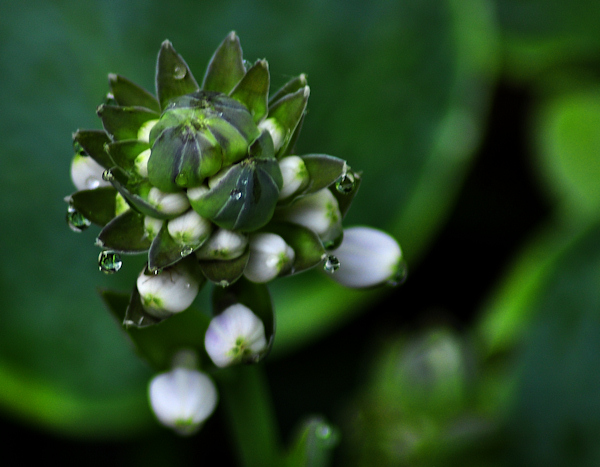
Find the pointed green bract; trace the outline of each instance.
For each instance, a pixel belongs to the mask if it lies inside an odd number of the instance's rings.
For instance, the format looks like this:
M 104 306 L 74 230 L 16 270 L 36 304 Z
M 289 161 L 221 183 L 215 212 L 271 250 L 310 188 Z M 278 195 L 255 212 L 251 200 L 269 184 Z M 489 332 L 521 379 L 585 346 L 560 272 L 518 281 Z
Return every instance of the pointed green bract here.
M 129 254 L 133 254 L 146 252 L 150 247 L 150 240 L 147 238 L 144 227 L 144 217 L 140 214 L 132 210 L 129 210 L 111 220 L 103 229 L 98 236 L 97 241 L 103 248 L 112 250 L 118 253 Z
M 105 150 L 105 145 L 111 141 L 105 131 L 99 130 L 77 130 L 73 135 L 73 141 L 81 146 L 87 155 L 93 159 L 104 168 L 109 168 L 115 165 L 115 164 Z
M 285 96 L 294 93 L 307 85 L 306 74 L 302 74 L 295 78 L 294 78 L 288 82 L 272 95 L 269 99 L 269 106 L 273 105 L 279 100 Z
M 246 72 L 243 61 L 242 51 L 238 36 L 232 31 L 218 47 L 210 61 L 205 74 L 202 86 L 203 90 L 220 92 L 228 95 L 234 87 L 244 76 Z
M 165 40 L 162 45 L 158 55 L 156 73 L 156 90 L 161 109 L 164 110 L 172 99 L 197 91 L 199 88 L 198 84 L 183 58 L 174 49 L 170 41 Z
M 279 149 L 277 151 L 277 157 L 281 157 L 285 154 L 293 135 L 301 120 L 305 110 L 310 92 L 308 86 L 305 86 L 294 93 L 286 95 L 269 107 L 269 119 L 276 121 L 283 134 Z
M 331 185 L 339 179 L 347 170 L 347 166 L 346 161 L 335 157 L 323 154 L 307 154 L 299 157 L 303 160 L 310 177 L 309 183 L 305 190 L 303 190 L 302 195 L 313 193 Z
M 109 76 L 109 84 L 114 98 L 119 106 L 128 107 L 137 106 L 146 108 L 156 112 L 160 112 L 160 107 L 157 99 L 150 93 L 136 84 L 120 75 L 110 73 Z
M 200 260 L 198 263 L 201 270 L 205 277 L 210 281 L 220 286 L 229 286 L 241 278 L 249 258 L 249 250 L 247 249 L 245 253 L 238 257 L 230 260 Z
M 279 190 L 282 184 L 281 173 L 276 159 L 247 159 L 231 167 L 215 186 L 207 191 L 196 199 L 190 199 L 191 206 L 202 216 L 211 220 L 220 227 L 229 230 L 238 230 L 244 232 L 253 231 L 265 225 L 272 217 L 278 198 Z
M 87 219 L 97 225 L 104 226 L 115 217 L 115 201 L 117 192 L 115 188 L 108 186 L 98 188 L 91 190 L 82 190 L 72 194 L 68 198 L 68 203 L 72 206 Z
M 145 123 L 159 118 L 159 114 L 144 107 L 123 107 L 104 104 L 98 107 L 97 114 L 102 120 L 103 125 L 106 132 L 113 140 L 125 140 L 138 139 L 140 127 Z
M 270 81 L 269 74 L 268 65 L 265 60 L 258 60 L 247 72 L 231 93 L 231 97 L 243 104 L 248 108 L 253 117 L 255 123 L 259 123 L 266 115 L 268 111 L 268 94 Z
M 144 151 L 150 148 L 149 144 L 145 142 L 137 140 L 126 140 L 124 141 L 120 141 L 109 143 L 107 146 L 107 151 L 116 165 L 120 167 L 132 175 L 136 173 L 135 160 Z

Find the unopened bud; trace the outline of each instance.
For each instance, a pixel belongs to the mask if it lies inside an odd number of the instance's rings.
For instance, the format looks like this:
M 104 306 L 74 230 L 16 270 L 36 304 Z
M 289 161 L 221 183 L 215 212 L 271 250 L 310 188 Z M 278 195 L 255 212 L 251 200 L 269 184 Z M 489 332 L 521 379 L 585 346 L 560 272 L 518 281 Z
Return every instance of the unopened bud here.
M 176 215 L 181 214 L 187 210 L 190 206 L 189 202 L 186 196 L 183 192 L 173 193 L 167 193 L 160 191 L 158 188 L 154 187 L 149 190 L 148 199 L 149 203 L 153 205 L 158 211 L 168 215 Z
M 281 200 L 289 197 L 294 194 L 298 193 L 301 189 L 305 188 L 309 181 L 309 175 L 304 161 L 299 156 L 290 156 L 284 158 L 279 161 L 279 164 L 283 179 L 283 186 L 279 194 L 279 199 Z
M 182 215 L 168 221 L 167 228 L 170 236 L 179 244 L 183 246 L 188 245 L 198 245 L 208 238 L 212 230 L 212 224 L 206 219 L 202 217 L 191 209 Z
M 264 283 L 269 282 L 291 266 L 295 257 L 294 250 L 278 235 L 271 233 L 259 233 L 251 236 L 249 245 L 250 255 L 243 275 L 250 281 L 258 283 Z
M 218 228 L 212 235 L 200 248 L 196 253 L 197 258 L 203 260 L 227 260 L 237 258 L 243 254 L 248 244 L 248 236 L 241 233 Z
M 104 186 L 111 186 L 110 182 L 103 180 L 102 175 L 105 169 L 92 158 L 88 156 L 77 154 L 76 153 L 72 160 L 71 169 L 71 176 L 73 183 L 78 190 L 89 190 Z

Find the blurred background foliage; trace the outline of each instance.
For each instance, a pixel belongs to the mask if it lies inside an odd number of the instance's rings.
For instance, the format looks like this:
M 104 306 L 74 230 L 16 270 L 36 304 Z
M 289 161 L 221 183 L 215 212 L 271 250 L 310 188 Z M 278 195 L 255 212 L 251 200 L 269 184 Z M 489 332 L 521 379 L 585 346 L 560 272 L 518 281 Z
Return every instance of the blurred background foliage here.
M 355 170 L 363 170 L 363 183 L 345 224 L 368 224 L 388 230 L 400 241 L 411 270 L 407 283 L 398 290 L 352 292 L 341 289 L 317 271 L 277 282 L 272 293 L 278 315 L 278 336 L 266 368 L 283 437 L 288 442 L 296 424 L 309 413 L 322 413 L 340 429 L 341 443 L 334 453 L 334 465 L 358 466 L 499 465 L 526 466 L 600 465 L 600 135 L 600 4 L 591 0 L 571 3 L 554 0 L 379 0 L 219 1 L 5 1 L 0 8 L 0 59 L 2 151 L 0 176 L 3 262 L 0 267 L 0 408 L 8 437 L 25 437 L 48 455 L 67 453 L 74 462 L 153 465 L 186 465 L 201 457 L 218 453 L 222 466 L 234 462 L 220 410 L 191 443 L 155 426 L 144 395 L 151 372 L 136 356 L 96 294 L 97 287 L 130 290 L 142 259 L 128 257 L 120 274 L 106 278 L 97 271 L 94 231 L 75 236 L 66 226 L 64 197 L 73 191 L 69 176 L 72 132 L 79 128 L 101 128 L 95 110 L 107 91 L 107 73 L 119 73 L 153 91 L 155 55 L 166 37 L 200 77 L 214 49 L 231 29 L 239 34 L 246 59 L 268 58 L 274 89 L 302 71 L 308 75 L 312 96 L 297 151 L 327 153 L 346 159 Z

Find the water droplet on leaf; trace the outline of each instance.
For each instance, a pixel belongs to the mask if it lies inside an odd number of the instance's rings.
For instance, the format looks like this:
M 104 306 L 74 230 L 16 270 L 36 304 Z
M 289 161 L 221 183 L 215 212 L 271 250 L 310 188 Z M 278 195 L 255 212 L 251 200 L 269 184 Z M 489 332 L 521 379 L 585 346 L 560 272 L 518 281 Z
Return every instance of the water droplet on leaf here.
M 186 76 L 187 72 L 186 67 L 181 65 L 176 65 L 174 68 L 173 76 L 176 80 L 180 80 L 184 78 Z
M 407 265 L 405 261 L 401 261 L 397 266 L 396 272 L 393 275 L 386 283 L 389 286 L 395 287 L 401 285 L 406 281 L 408 274 L 408 269 Z
M 99 256 L 98 259 L 99 270 L 107 274 L 113 274 L 120 270 L 123 263 L 120 255 L 112 251 L 102 251 Z
M 67 211 L 66 218 L 68 224 L 71 230 L 75 232 L 81 232 L 86 229 L 91 225 L 91 221 L 73 207 L 69 206 Z
M 229 286 L 230 285 L 229 281 L 225 280 L 221 280 L 218 284 L 220 286 L 224 288 Z
M 355 184 L 355 179 L 353 173 L 345 173 L 338 179 L 335 186 L 337 191 L 342 194 L 348 194 L 352 192 L 354 188 Z
M 190 255 L 194 251 L 193 247 L 189 246 L 186 246 L 188 247 L 184 247 L 180 252 L 180 255 L 183 257 Z
M 331 274 L 335 273 L 340 267 L 341 264 L 337 257 L 333 255 L 328 255 L 325 259 L 325 261 L 323 267 L 324 271 Z
M 230 192 L 230 197 L 235 200 L 240 200 L 242 197 L 242 192 L 239 190 L 235 189 Z

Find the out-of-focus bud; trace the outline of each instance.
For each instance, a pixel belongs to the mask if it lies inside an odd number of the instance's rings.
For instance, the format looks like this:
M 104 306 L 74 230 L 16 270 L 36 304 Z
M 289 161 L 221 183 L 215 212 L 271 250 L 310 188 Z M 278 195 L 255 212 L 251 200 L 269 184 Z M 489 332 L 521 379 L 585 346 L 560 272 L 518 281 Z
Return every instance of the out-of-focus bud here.
M 402 251 L 395 239 L 386 233 L 370 227 L 353 227 L 345 230 L 343 240 L 340 246 L 332 252 L 339 261 L 340 267 L 331 277 L 340 284 L 353 288 L 362 288 L 375 286 L 387 283 L 400 282 L 400 275 L 405 275 L 405 266 L 402 260 Z
M 206 219 L 197 214 L 195 211 L 190 209 L 185 213 L 180 216 L 168 221 L 167 228 L 170 236 L 179 244 L 183 246 L 190 245 L 198 245 L 208 238 L 212 231 L 212 224 Z
M 144 216 L 144 229 L 146 237 L 152 240 L 157 236 L 161 229 L 164 222 L 163 220 L 154 218 L 149 216 Z
M 259 233 L 251 236 L 249 245 L 250 255 L 243 275 L 250 281 L 258 283 L 265 283 L 270 281 L 289 268 L 293 263 L 295 257 L 294 250 L 278 235 L 271 233 Z
M 150 157 L 151 153 L 151 149 L 146 149 L 139 154 L 134 161 L 135 168 L 139 175 L 144 178 L 148 178 L 148 161 Z
M 257 361 L 262 353 L 267 350 L 267 344 L 263 322 L 247 307 L 238 303 L 227 308 L 221 313 L 213 318 L 210 323 L 205 336 L 205 348 L 212 361 L 219 367 L 225 367 L 236 363 Z
M 301 190 L 306 187 L 309 182 L 309 175 L 304 161 L 299 156 L 290 156 L 280 159 L 279 164 L 283 179 L 283 186 L 279 194 L 279 199 L 282 200 L 287 198 L 297 193 Z
M 207 241 L 196 252 L 197 258 L 203 260 L 227 260 L 237 258 L 243 254 L 248 244 L 248 236 L 244 234 L 223 229 L 217 229 Z
M 76 153 L 72 160 L 71 169 L 71 176 L 73 183 L 78 190 L 89 190 L 104 186 L 111 186 L 110 182 L 103 180 L 102 175 L 105 169 L 91 157 L 77 153 Z
M 258 126 L 260 130 L 267 130 L 269 133 L 273 141 L 275 151 L 278 151 L 282 146 L 284 142 L 285 134 L 285 128 L 274 118 L 268 118 L 261 122 Z
M 151 131 L 153 127 L 157 124 L 159 120 L 157 119 L 153 119 L 155 120 L 150 120 L 143 123 L 138 131 L 138 140 L 146 142 L 149 142 L 150 131 Z
M 176 264 L 175 266 L 168 268 L 157 274 L 149 274 L 144 271 L 138 276 L 137 282 L 137 286 L 141 301 L 144 308 L 149 314 L 159 318 L 164 318 L 185 310 L 192 304 L 199 290 L 199 281 L 188 271 L 186 267 L 180 264 Z
M 333 241 L 339 237 L 342 233 L 342 216 L 339 207 L 338 202 L 330 190 L 325 188 L 314 193 L 300 198 L 290 205 L 281 211 L 281 219 L 287 221 L 301 225 L 310 229 L 316 233 L 325 244 Z
M 164 425 L 183 435 L 190 435 L 196 432 L 215 409 L 218 399 L 216 387 L 211 378 L 204 373 L 184 365 L 176 366 L 170 371 L 156 375 L 149 383 L 148 394 L 151 407 L 158 420 Z
M 154 187 L 150 189 L 148 196 L 148 202 L 162 213 L 169 215 L 176 215 L 181 214 L 187 210 L 190 206 L 189 202 L 186 196 L 183 192 L 173 193 L 167 193 L 160 191 L 158 188 Z

